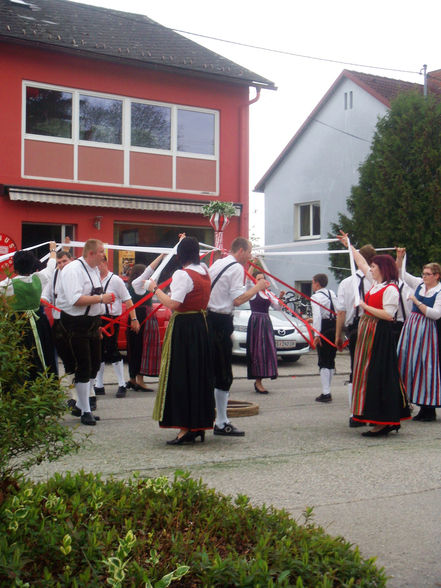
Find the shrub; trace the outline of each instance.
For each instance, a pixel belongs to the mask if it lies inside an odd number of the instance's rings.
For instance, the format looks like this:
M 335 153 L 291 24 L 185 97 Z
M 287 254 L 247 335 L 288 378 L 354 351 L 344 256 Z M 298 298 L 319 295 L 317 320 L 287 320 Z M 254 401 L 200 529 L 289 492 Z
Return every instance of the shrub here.
M 44 483 L 23 482 L 20 488 L 12 487 L 0 508 L 0 585 L 53 587 L 57 586 L 96 587 L 108 584 L 116 586 L 149 586 L 161 579 L 169 573 L 179 576 L 179 587 L 220 586 L 264 587 L 279 586 L 315 587 L 386 586 L 384 571 L 376 569 L 373 559 L 363 559 L 357 550 L 340 537 L 333 538 L 311 522 L 311 512 L 307 511 L 305 525 L 298 525 L 286 512 L 266 507 L 252 507 L 245 496 L 239 496 L 235 501 L 219 494 L 179 471 L 171 484 L 166 478 L 142 479 L 135 476 L 126 481 L 102 481 L 99 476 L 82 472 L 76 474 L 56 475 Z
M 11 313 L 6 297 L 0 297 L 0 490 L 7 480 L 27 468 L 44 460 L 52 461 L 63 455 L 76 451 L 80 445 L 74 438 L 72 430 L 63 424 L 61 419 L 66 411 L 66 399 L 58 379 L 53 375 L 42 373 L 35 375 L 35 367 L 32 361 L 32 353 L 23 343 L 29 320 L 22 314 Z

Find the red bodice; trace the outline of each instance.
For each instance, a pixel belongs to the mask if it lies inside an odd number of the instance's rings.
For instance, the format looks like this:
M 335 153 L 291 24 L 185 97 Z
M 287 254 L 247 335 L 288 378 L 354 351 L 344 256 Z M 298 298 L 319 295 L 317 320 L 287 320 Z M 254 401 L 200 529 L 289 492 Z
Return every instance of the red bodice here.
M 383 309 L 383 295 L 385 291 L 388 287 L 394 287 L 398 290 L 397 286 L 394 284 L 388 284 L 382 288 L 371 295 L 371 290 L 369 290 L 365 296 L 365 300 L 366 304 L 373 307 L 377 309 Z M 370 314 L 370 313 L 366 311 L 366 314 Z
M 178 309 L 179 312 L 185 312 L 206 309 L 209 301 L 211 290 L 211 281 L 208 274 L 201 275 L 196 271 L 184 268 L 192 280 L 194 285 L 193 290 L 187 294 L 183 302 Z

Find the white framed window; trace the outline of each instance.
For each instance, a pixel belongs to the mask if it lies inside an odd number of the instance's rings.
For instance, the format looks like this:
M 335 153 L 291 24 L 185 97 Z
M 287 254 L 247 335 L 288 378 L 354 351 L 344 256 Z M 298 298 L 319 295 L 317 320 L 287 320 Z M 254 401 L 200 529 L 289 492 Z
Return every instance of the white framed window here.
M 208 109 L 133 98 L 130 97 L 23 81 L 23 107 L 22 111 L 23 145 L 25 140 L 74 145 L 74 181 L 83 182 L 78 176 L 78 153 L 81 146 L 115 150 L 124 152 L 124 178 L 120 185 L 139 187 L 136 183 L 130 183 L 130 159 L 133 154 L 159 155 L 172 156 L 172 185 L 168 187 L 138 185 L 142 187 L 190 192 L 199 190 L 190 188 L 179 188 L 176 172 L 178 159 L 198 161 L 215 167 L 213 186 L 205 193 L 217 195 L 219 191 L 219 111 Z M 25 177 L 41 177 L 27 174 L 22 171 Z M 86 183 L 101 183 L 90 181 Z
M 320 202 L 314 202 L 312 203 L 306 203 L 296 204 L 294 207 L 294 215 L 295 239 L 301 239 L 320 238 Z

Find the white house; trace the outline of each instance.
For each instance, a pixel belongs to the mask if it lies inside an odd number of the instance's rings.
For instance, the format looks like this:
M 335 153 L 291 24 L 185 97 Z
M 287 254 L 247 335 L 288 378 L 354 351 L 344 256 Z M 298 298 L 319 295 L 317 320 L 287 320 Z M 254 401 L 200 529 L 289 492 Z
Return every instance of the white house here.
M 368 155 L 378 119 L 387 113 L 391 101 L 401 92 L 417 91 L 422 92 L 423 85 L 352 71 L 344 70 L 265 174 L 254 189 L 258 192 L 265 192 L 265 245 L 305 240 L 327 238 L 333 222 L 337 222 L 339 213 L 347 213 L 346 202 L 353 185 L 357 184 L 359 176 L 358 168 Z M 271 272 L 297 289 L 309 294 L 311 290 L 311 277 L 317 273 L 328 273 L 330 288 L 336 288 L 335 280 L 329 268 L 332 264 L 332 256 L 318 254 L 317 256 L 267 257 L 266 262 Z M 305 249 L 321 251 L 326 250 L 327 245 L 308 245 Z

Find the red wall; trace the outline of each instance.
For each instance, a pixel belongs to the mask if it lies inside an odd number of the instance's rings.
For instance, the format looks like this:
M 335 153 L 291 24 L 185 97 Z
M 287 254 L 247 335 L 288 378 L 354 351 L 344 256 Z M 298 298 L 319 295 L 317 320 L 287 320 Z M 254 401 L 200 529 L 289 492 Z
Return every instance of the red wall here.
M 132 97 L 219 110 L 220 114 L 220 186 L 219 199 L 243 204 L 241 219 L 234 219 L 226 233 L 226 246 L 236 234 L 248 235 L 248 87 L 239 86 L 166 73 L 93 59 L 86 59 L 47 51 L 0 43 L 0 69 L 4 83 L 0 84 L 0 184 L 80 191 L 80 192 L 129 194 L 145 196 L 167 197 L 206 201 L 215 198 L 196 194 L 102 186 L 64 182 L 21 179 L 21 150 L 22 84 L 23 80 Z M 68 223 L 78 225 L 77 239 L 97 237 L 109 242 L 113 241 L 113 221 L 124 220 L 150 222 L 154 219 L 161 223 L 179 224 L 180 213 L 165 214 L 115 210 L 16 203 L 9 201 L 9 197 L 4 196 L 0 198 L 0 232 L 7 232 L 17 243 L 21 244 L 21 221 Z M 206 224 L 207 220 L 197 215 L 185 215 L 185 224 Z M 98 232 L 93 228 L 92 221 L 95 215 L 103 215 L 102 229 Z

